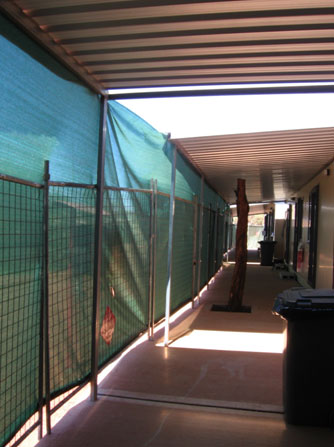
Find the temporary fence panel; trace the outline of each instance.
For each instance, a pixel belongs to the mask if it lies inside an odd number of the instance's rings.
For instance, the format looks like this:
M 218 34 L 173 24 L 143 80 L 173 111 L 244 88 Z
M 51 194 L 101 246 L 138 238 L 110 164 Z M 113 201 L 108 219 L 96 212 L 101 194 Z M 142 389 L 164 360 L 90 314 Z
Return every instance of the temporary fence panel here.
M 204 183 L 204 193 L 203 202 L 205 207 L 214 209 L 218 208 L 223 209 L 227 206 L 224 200 L 205 182 Z
M 201 259 L 202 259 L 201 266 L 201 273 L 200 284 L 202 288 L 207 282 L 208 280 L 208 268 L 209 240 L 208 236 L 209 228 L 209 216 L 210 210 L 207 208 L 203 208 L 203 215 L 202 232 L 202 236 Z
M 196 294 L 197 296 L 200 292 L 202 284 L 201 281 L 202 255 L 202 247 L 203 239 L 202 241 L 203 231 L 203 207 L 201 203 L 201 197 L 200 195 L 197 207 L 197 230 L 196 253 Z
M 50 160 L 51 180 L 46 214 L 48 218 L 48 252 L 43 254 L 43 191 L 39 185 L 23 184 L 0 180 L 1 212 L 0 246 L 1 250 L 1 333 L 0 446 L 4 445 L 38 408 L 45 389 L 49 388 L 53 400 L 62 393 L 87 381 L 91 375 L 95 229 L 98 134 L 99 130 L 99 98 L 87 89 L 69 72 L 5 18 L 0 16 L 0 55 L 3 62 L 0 74 L 0 149 L 3 173 L 36 182 L 43 182 L 44 159 Z M 172 158 L 175 147 L 168 137 L 115 101 L 109 101 L 108 107 L 105 177 L 102 222 L 102 256 L 99 352 L 98 363 L 100 367 L 149 326 L 150 297 L 154 297 L 152 312 L 155 323 L 164 316 L 165 308 Z M 172 311 L 193 297 L 193 283 L 204 286 L 217 267 L 216 254 L 220 244 L 213 212 L 208 211 L 211 203 L 223 210 L 227 204 L 205 183 L 202 198 L 201 177 L 181 154 L 176 155 L 175 212 L 172 267 Z M 48 383 L 41 387 L 41 367 L 47 366 L 41 360 L 42 304 L 47 297 L 48 331 Z M 151 179 L 157 179 L 156 214 L 152 215 Z M 43 267 L 48 254 L 48 282 L 43 284 Z M 202 260 L 199 270 L 193 268 L 194 257 Z M 193 201 L 195 196 L 206 208 L 197 205 L 197 217 Z M 48 297 L 42 295 L 48 284 Z
M 41 277 L 42 273 L 43 197 L 41 190 L 31 186 L 0 180 L 0 198 L 1 202 L 0 211 L 0 272 L 1 290 L 0 313 L 1 324 L 0 339 L 1 367 L 0 396 L 0 446 L 4 445 L 37 409 L 39 405 L 40 363 L 40 348 L 41 332 L 40 323 L 42 287 Z
M 171 300 L 171 309 L 172 311 L 178 308 L 184 302 L 192 298 L 192 278 L 193 270 L 192 266 L 193 256 L 193 232 L 194 206 L 192 202 L 188 203 L 178 198 L 175 203 L 174 235 L 173 242 L 172 275 Z
M 226 251 L 225 242 L 225 215 L 220 212 L 219 212 L 217 218 L 218 222 L 218 226 L 217 247 L 217 266 L 219 269 L 222 264 L 223 260 L 223 256 Z
M 150 193 L 145 192 L 107 189 L 104 194 L 103 221 L 102 288 L 100 323 L 101 331 L 99 355 L 99 364 L 103 363 L 125 346 L 141 332 L 147 328 L 148 316 L 150 272 L 149 268 L 150 250 L 150 204 L 151 198 Z
M 212 215 L 213 221 L 213 232 L 214 230 L 212 245 L 212 250 L 213 254 L 212 259 L 212 267 L 211 276 L 212 276 L 216 273 L 217 269 L 217 261 L 218 241 L 218 234 L 219 230 L 218 223 L 218 209 L 214 210 L 213 211 L 213 217 Z
M 193 201 L 194 196 L 200 197 L 201 189 L 201 178 L 200 176 L 183 156 L 183 155 L 177 152 L 176 167 L 176 197 L 178 197 L 186 200 Z
M 96 191 L 91 189 L 64 187 L 50 187 L 49 200 L 49 328 L 50 386 L 51 397 L 63 391 L 80 383 L 89 376 L 90 370 L 91 348 L 91 336 L 90 332 L 92 313 L 92 306 L 91 301 L 93 286 L 94 236 Z
M 208 238 L 208 268 L 207 277 L 208 281 L 213 275 L 214 273 L 214 269 L 215 247 L 215 234 L 216 230 L 215 217 L 215 212 L 210 205 L 209 214 L 209 224 L 207 236 Z
M 167 279 L 167 263 L 168 241 L 169 208 L 169 196 L 158 194 L 157 220 L 156 247 L 156 265 L 155 288 L 155 321 L 159 321 L 164 316 L 165 310 L 165 303 Z

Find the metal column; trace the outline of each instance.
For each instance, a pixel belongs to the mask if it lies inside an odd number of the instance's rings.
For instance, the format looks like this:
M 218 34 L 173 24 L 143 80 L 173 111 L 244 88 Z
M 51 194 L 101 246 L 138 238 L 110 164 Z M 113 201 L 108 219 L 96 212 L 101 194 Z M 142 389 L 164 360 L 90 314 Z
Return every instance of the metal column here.
M 170 315 L 171 293 L 172 267 L 172 259 L 173 237 L 174 222 L 175 210 L 175 194 L 176 172 L 176 147 L 174 147 L 174 151 L 172 163 L 171 182 L 170 206 L 169 215 L 169 229 L 168 250 L 167 273 L 167 285 L 166 289 L 165 312 L 165 323 L 164 342 L 164 346 L 168 346 L 169 338 L 169 323 Z
M 152 307 L 152 336 L 154 339 L 154 334 L 155 312 L 156 289 L 156 262 L 157 240 L 157 226 L 158 204 L 158 187 L 157 180 L 155 180 L 153 185 L 154 189 L 154 207 L 155 211 L 154 218 L 154 229 L 153 252 L 153 274 Z
M 154 331 L 155 309 L 155 278 L 156 256 L 156 230 L 157 226 L 156 219 L 157 202 L 156 185 L 156 181 L 151 178 L 151 190 L 150 213 L 150 237 L 149 260 L 149 295 L 148 318 L 148 338 L 153 341 L 154 337 Z
M 47 159 L 44 163 L 44 186 L 43 209 L 43 322 L 44 356 L 44 367 L 45 369 L 44 374 L 45 382 L 44 386 L 45 392 L 45 406 L 46 428 L 47 435 L 51 434 L 50 388 L 50 366 L 49 343 L 49 183 L 50 177 L 49 166 L 49 162 Z M 41 423 L 40 432 L 41 438 L 43 429 Z
M 103 196 L 104 188 L 104 176 L 105 154 L 106 131 L 107 97 L 101 97 L 100 116 L 99 149 L 98 157 L 97 184 L 96 211 L 95 223 L 94 260 L 93 297 L 92 328 L 92 346 L 91 369 L 91 400 L 93 401 L 97 400 L 97 382 L 98 366 L 100 317 L 101 263 L 102 235 Z

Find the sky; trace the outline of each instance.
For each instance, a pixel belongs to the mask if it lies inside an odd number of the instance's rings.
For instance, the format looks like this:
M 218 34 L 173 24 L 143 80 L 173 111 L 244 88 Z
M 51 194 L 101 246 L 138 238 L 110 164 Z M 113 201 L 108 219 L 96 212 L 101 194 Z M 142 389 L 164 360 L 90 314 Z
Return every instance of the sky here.
M 334 93 L 313 93 L 311 94 L 293 94 L 221 96 L 172 98 L 121 100 L 119 102 L 150 123 L 154 128 L 163 133 L 171 133 L 171 138 L 178 138 L 266 131 L 299 129 L 323 127 L 334 127 L 334 120 L 333 107 Z

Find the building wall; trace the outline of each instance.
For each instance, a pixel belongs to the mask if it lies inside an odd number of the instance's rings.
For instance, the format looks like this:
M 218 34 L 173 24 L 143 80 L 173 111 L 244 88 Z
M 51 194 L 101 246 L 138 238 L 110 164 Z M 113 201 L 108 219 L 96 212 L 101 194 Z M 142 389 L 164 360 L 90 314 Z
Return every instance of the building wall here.
M 274 253 L 274 257 L 283 259 L 284 258 L 285 248 L 285 220 L 283 219 L 276 219 L 275 222 L 275 235 L 274 239 L 275 239 L 277 243 L 275 247 Z
M 317 252 L 316 283 L 316 288 L 332 288 L 333 284 L 334 240 L 334 163 L 332 163 L 326 168 L 330 169 L 330 176 L 324 174 L 325 170 L 318 175 L 299 191 L 295 194 L 296 198 L 303 198 L 304 202 L 303 207 L 303 223 L 302 242 L 304 250 L 304 258 L 300 269 L 297 270 L 301 280 L 307 283 L 308 273 L 309 253 L 308 230 L 309 208 L 309 195 L 312 189 L 319 184 L 319 202 Z M 291 237 L 290 264 L 292 263 L 293 251 L 293 237 Z M 291 223 L 294 224 L 294 218 Z

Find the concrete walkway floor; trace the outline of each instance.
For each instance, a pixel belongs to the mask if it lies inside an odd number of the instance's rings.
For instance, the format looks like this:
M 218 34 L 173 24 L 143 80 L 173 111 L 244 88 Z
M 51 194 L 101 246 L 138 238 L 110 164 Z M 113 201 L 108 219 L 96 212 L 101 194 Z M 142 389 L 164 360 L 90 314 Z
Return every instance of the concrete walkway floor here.
M 124 357 L 99 385 L 99 400 L 94 403 L 87 400 L 74 407 L 53 429 L 52 435 L 46 437 L 39 443 L 38 447 L 115 446 L 145 447 L 180 446 L 185 447 L 248 446 L 318 447 L 334 446 L 334 430 L 324 428 L 287 426 L 282 416 L 282 337 L 283 321 L 270 313 L 277 293 L 298 284 L 291 280 L 280 279 L 279 273 L 271 268 L 252 264 L 248 264 L 244 304 L 251 307 L 251 313 L 216 312 L 211 310 L 213 304 L 226 304 L 234 264 L 225 264 L 205 291 L 201 294 L 200 303 L 194 310 L 189 308 L 171 324 L 169 348 L 163 346 L 163 328 L 156 332 L 154 342 L 146 339 Z

